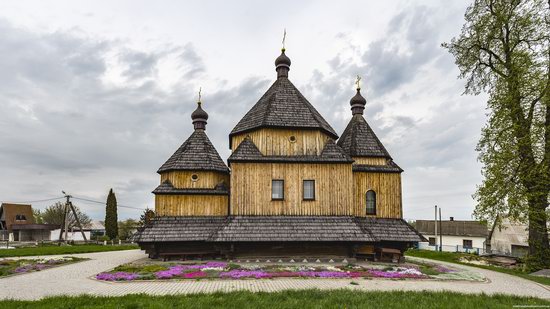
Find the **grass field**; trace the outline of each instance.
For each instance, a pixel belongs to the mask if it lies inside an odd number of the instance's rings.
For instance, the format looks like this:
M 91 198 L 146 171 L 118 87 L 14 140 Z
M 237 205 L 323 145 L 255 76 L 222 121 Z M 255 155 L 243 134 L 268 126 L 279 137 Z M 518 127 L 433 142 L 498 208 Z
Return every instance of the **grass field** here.
M 34 247 L 30 247 L 11 249 L 0 249 L 0 258 L 5 257 L 33 256 L 54 255 L 63 254 L 86 253 L 96 252 L 113 251 L 123 250 L 138 249 L 138 245 L 108 245 L 84 244 L 82 245 L 63 246 L 51 245 Z
M 146 308 L 288 308 L 297 308 L 301 309 L 314 308 L 511 308 L 515 305 L 526 306 L 550 306 L 550 301 L 534 298 L 527 298 L 499 295 L 492 296 L 482 295 L 470 295 L 447 292 L 367 292 L 347 290 L 322 291 L 318 290 L 305 290 L 303 291 L 289 291 L 274 293 L 264 293 L 242 292 L 165 296 L 130 295 L 119 297 L 97 297 L 89 296 L 48 298 L 38 301 L 2 301 L 2 308 Z
M 459 259 L 463 256 L 469 255 L 465 253 L 442 252 L 425 250 L 409 250 L 404 254 L 407 256 L 417 257 L 430 259 L 448 262 L 481 268 L 516 276 L 539 283 L 550 286 L 550 278 L 541 277 L 535 276 L 530 275 L 521 271 L 522 270 L 510 269 L 496 266 L 486 265 L 477 265 L 460 262 Z

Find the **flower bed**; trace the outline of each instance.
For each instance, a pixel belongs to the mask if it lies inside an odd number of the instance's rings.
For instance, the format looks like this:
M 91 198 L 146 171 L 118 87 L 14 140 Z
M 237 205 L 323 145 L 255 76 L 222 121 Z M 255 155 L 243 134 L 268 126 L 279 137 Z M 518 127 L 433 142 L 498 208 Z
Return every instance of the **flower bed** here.
M 402 279 L 410 278 L 419 279 L 437 278 L 438 275 L 456 271 L 440 265 L 423 264 L 419 265 L 409 264 L 397 266 L 374 265 L 370 266 L 359 266 L 350 264 L 341 266 L 323 265 L 314 266 L 308 265 L 241 265 L 215 261 L 211 262 L 190 264 L 184 263 L 173 263 L 137 265 L 128 264 L 119 266 L 112 271 L 97 274 L 95 279 L 109 281 L 156 280 L 185 279 L 225 279 L 229 280 L 246 279 L 293 278 L 379 278 Z
M 70 257 L 64 257 L 60 258 L 32 259 L 0 259 L 0 277 L 9 275 L 27 273 L 31 272 L 44 270 L 50 268 L 83 260 L 86 260 L 82 258 Z

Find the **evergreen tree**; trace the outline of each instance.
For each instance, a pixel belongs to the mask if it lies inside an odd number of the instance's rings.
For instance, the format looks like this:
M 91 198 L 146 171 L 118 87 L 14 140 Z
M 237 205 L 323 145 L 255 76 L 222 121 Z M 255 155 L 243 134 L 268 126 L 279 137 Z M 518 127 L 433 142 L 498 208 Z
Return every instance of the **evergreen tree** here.
M 116 197 L 115 195 L 112 188 L 111 188 L 108 195 L 106 205 L 105 226 L 106 234 L 110 239 L 114 239 L 118 237 L 118 227 L 117 204 Z

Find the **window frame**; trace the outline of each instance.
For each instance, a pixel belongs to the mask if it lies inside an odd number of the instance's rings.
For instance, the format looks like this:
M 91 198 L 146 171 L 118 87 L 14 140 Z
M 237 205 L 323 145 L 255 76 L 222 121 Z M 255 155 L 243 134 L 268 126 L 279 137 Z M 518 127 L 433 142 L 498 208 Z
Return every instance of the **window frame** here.
M 429 245 L 431 246 L 435 246 L 436 244 L 436 238 L 434 237 L 429 237 L 428 240 Z
M 377 195 L 375 191 L 371 189 L 369 189 L 365 194 L 365 207 L 366 215 L 372 215 L 376 216 L 377 214 L 377 199 L 376 195 Z M 369 212 L 369 208 L 368 197 L 369 192 L 372 192 L 374 195 L 374 212 Z
M 472 249 L 473 249 L 473 240 L 469 239 L 463 239 L 463 248 Z M 466 242 L 469 242 L 470 245 L 468 246 L 467 247 Z
M 272 179 L 271 186 L 271 200 L 274 201 L 280 201 L 284 200 L 285 194 L 284 190 L 285 188 L 285 184 L 284 179 Z M 274 182 L 281 182 L 282 184 L 282 195 L 281 193 L 282 197 L 280 198 L 275 198 L 274 195 L 274 185 L 273 187 Z
M 315 189 L 316 184 L 314 179 L 304 179 L 303 182 L 302 190 L 303 192 L 302 196 L 304 201 L 312 201 L 316 200 L 316 187 Z M 306 182 L 310 182 L 313 183 L 313 188 L 312 193 L 313 191 L 313 196 L 310 198 L 306 198 L 305 193 L 305 186 Z

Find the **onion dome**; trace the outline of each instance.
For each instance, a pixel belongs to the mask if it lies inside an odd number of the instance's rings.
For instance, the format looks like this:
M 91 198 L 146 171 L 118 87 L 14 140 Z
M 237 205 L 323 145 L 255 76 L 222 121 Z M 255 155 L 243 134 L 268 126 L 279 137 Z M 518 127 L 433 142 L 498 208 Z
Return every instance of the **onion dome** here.
M 363 110 L 365 109 L 366 102 L 367 102 L 365 98 L 361 95 L 360 90 L 360 88 L 357 88 L 357 92 L 355 96 L 351 98 L 350 102 L 352 113 L 353 115 L 358 114 L 363 114 Z
M 275 63 L 278 78 L 283 77 L 288 77 L 288 71 L 290 70 L 291 60 L 287 57 L 285 53 L 285 48 L 281 49 L 281 55 L 276 58 Z
M 208 117 L 208 114 L 203 110 L 201 106 L 201 102 L 200 101 L 196 103 L 198 105 L 196 109 L 191 115 L 192 122 L 195 130 L 200 129 L 205 129 Z

